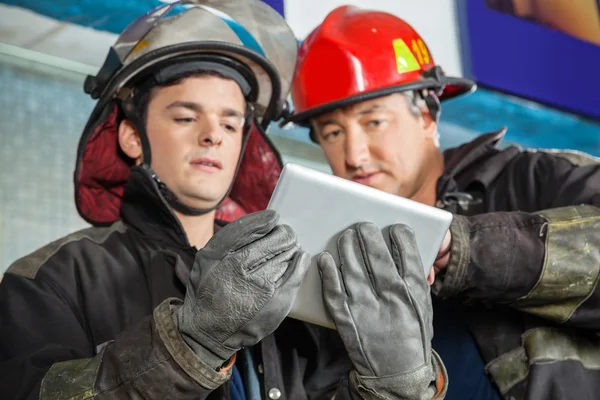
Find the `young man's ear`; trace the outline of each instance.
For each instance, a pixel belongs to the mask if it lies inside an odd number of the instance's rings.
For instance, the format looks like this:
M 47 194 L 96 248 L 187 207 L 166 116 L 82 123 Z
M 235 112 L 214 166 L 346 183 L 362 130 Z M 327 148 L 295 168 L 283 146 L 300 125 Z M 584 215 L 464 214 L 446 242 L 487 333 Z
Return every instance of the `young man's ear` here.
M 142 163 L 142 146 L 139 134 L 133 124 L 128 120 L 124 120 L 119 124 L 118 137 L 119 145 L 124 154 L 135 161 L 136 166 Z

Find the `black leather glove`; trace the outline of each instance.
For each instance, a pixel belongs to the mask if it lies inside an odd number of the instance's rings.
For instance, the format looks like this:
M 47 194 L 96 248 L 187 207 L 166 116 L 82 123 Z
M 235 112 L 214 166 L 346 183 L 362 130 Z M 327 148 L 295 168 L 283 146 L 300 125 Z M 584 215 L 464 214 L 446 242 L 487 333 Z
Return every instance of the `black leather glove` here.
M 431 341 L 433 334 L 430 288 L 423 274 L 423 269 L 413 231 L 405 225 L 396 225 L 390 228 L 392 255 L 388 249 L 380 229 L 372 223 L 361 223 L 344 232 L 338 240 L 340 263 L 339 268 L 330 254 L 322 253 L 318 259 L 318 266 L 322 276 L 324 300 L 355 368 L 350 374 L 350 380 L 360 395 L 367 399 L 430 399 L 446 389 L 437 390 L 436 381 L 440 372 L 445 373 L 443 365 L 436 355 L 432 357 Z
M 277 328 L 288 314 L 310 261 L 308 255 L 301 250 L 294 232 L 289 226 L 278 224 L 279 216 L 275 211 L 266 210 L 245 216 L 228 225 L 216 233 L 202 250 L 198 252 L 191 272 L 183 305 L 174 314 L 184 340 L 207 365 L 216 369 L 223 365 L 238 349 L 254 345 Z

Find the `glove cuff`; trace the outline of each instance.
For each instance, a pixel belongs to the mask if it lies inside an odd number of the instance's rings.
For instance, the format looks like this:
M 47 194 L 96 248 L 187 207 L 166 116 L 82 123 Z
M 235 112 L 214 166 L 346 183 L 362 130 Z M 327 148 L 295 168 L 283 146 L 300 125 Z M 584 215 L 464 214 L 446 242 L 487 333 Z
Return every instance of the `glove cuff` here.
M 350 381 L 364 400 L 377 399 L 427 399 L 444 398 L 447 388 L 447 372 L 441 360 L 435 351 L 432 351 L 432 360 L 430 365 L 423 365 L 415 369 L 399 374 L 379 377 L 375 376 L 371 377 L 359 375 L 354 369 L 350 373 Z
M 210 389 L 214 389 L 220 386 L 228 380 L 231 376 L 231 370 L 236 358 L 234 353 L 224 367 L 218 368 L 223 365 L 223 360 L 219 361 L 216 366 L 210 365 L 203 357 L 206 355 L 201 355 L 192 350 L 185 340 L 179 329 L 178 320 L 176 316 L 178 309 L 182 304 L 181 300 L 173 298 L 168 298 L 155 309 L 153 314 L 158 333 L 169 353 L 177 364 L 190 376 L 203 387 Z
M 209 336 L 195 330 L 195 325 L 189 316 L 195 316 L 186 307 L 185 302 L 174 305 L 173 319 L 178 329 L 183 340 L 192 350 L 196 355 L 215 370 L 221 370 L 236 352 L 236 349 L 231 349 L 220 345 L 210 338 Z

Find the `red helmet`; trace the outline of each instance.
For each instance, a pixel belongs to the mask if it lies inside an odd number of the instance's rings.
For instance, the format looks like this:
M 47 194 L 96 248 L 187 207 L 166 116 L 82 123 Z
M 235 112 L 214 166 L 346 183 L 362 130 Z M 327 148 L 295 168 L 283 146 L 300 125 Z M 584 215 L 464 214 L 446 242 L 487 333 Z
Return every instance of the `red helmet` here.
M 431 109 L 433 101 L 449 99 L 475 90 L 475 83 L 467 79 L 446 77 L 440 67 L 436 66 L 428 48 L 419 34 L 403 20 L 385 12 L 365 10 L 352 6 L 343 6 L 335 9 L 324 20 L 305 40 L 300 47 L 292 91 L 294 114 L 283 121 L 306 125 L 308 119 L 336 108 L 401 91 L 414 90 L 425 90 L 436 95 L 426 100 Z

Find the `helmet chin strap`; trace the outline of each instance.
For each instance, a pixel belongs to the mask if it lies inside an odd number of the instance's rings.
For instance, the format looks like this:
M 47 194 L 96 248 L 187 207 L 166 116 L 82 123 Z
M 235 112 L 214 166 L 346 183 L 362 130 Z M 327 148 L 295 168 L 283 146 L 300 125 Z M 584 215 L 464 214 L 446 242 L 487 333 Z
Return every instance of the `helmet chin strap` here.
M 226 193 L 223 197 L 215 206 L 208 208 L 196 208 L 183 204 L 177 197 L 157 175 L 151 167 L 151 153 L 150 146 L 144 123 L 140 119 L 136 112 L 132 112 L 124 106 L 126 116 L 134 125 L 138 131 L 142 146 L 143 161 L 141 167 L 148 171 L 157 185 L 159 190 L 171 208 L 179 213 L 190 216 L 200 216 L 211 212 L 220 206 L 229 195 L 232 189 L 240 167 L 249 136 L 252 122 L 252 113 L 248 111 L 243 130 L 242 144 L 234 176 L 230 185 Z M 261 125 L 256 122 L 255 124 L 258 128 Z
M 437 95 L 429 92 L 423 96 L 423 100 L 424 100 L 432 118 L 436 123 L 440 123 L 439 122 L 441 111 L 441 107 L 439 99 Z

